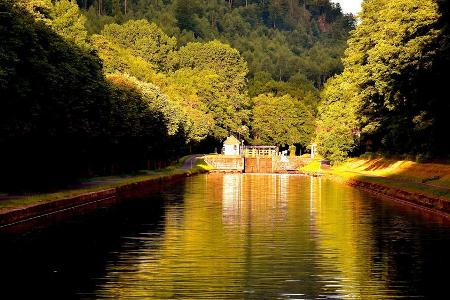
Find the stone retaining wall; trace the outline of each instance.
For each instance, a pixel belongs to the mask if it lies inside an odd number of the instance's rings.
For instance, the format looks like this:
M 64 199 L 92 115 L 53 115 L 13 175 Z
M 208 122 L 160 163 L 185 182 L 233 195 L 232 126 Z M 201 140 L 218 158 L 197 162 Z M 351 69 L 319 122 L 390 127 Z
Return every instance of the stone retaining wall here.
M 450 202 L 442 199 L 432 197 L 418 193 L 415 193 L 386 186 L 381 184 L 368 182 L 355 179 L 346 179 L 345 182 L 347 184 L 354 187 L 359 188 L 385 196 L 416 206 L 444 214 L 450 218 Z
M 311 162 L 311 159 L 297 156 L 288 156 L 284 159 L 288 161 L 282 161 L 282 160 L 281 156 L 278 156 L 274 157 L 274 172 L 279 173 L 281 173 L 291 171 L 299 170 L 300 168 L 305 166 Z
M 214 155 L 209 155 L 204 158 L 205 162 L 212 166 L 216 171 L 235 171 L 242 172 L 244 169 L 244 160 L 245 159 L 240 156 L 234 156 Z
M 53 214 L 61 213 L 68 210 L 83 211 L 82 207 L 91 205 L 94 207 L 100 202 L 115 202 L 128 199 L 143 197 L 161 189 L 165 186 L 186 177 L 189 173 L 177 174 L 159 178 L 124 185 L 119 187 L 93 192 L 59 200 L 50 201 L 36 204 L 16 209 L 0 212 L 0 230 L 9 226 L 29 221 Z

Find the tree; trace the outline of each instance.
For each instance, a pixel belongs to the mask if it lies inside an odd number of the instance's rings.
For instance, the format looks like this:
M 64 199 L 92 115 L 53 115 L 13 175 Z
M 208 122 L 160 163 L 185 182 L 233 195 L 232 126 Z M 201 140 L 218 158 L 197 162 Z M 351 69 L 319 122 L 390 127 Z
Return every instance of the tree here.
M 360 120 L 358 117 L 358 112 L 360 103 L 358 93 L 358 91 L 352 83 L 351 74 L 344 73 L 328 81 L 321 95 L 322 101 L 319 106 L 319 116 L 317 121 L 316 136 L 316 142 L 318 146 L 319 153 L 334 163 L 342 161 L 356 148 L 360 132 Z
M 154 82 L 158 76 L 155 69 L 155 66 L 141 57 L 134 54 L 132 50 L 123 48 L 101 35 L 93 35 L 91 38 L 91 42 L 97 53 L 103 62 L 103 69 L 106 74 L 117 73 L 126 73 L 133 76 L 142 81 L 147 82 Z
M 75 0 L 62 0 L 58 1 L 44 0 L 19 0 L 18 5 L 23 7 L 35 17 L 35 19 L 43 22 L 68 41 L 77 45 L 85 49 L 89 49 L 89 45 L 87 42 L 87 32 L 85 26 L 86 18 L 81 13 Z
M 304 148 L 308 146 L 313 138 L 314 128 L 314 118 L 310 110 L 300 101 L 288 95 L 277 97 L 271 94 L 262 94 L 252 99 L 253 108 L 252 113 L 253 118 L 252 123 L 252 132 L 255 144 L 272 145 L 284 145 L 301 144 Z
M 67 40 L 76 44 L 88 50 L 89 46 L 87 42 L 87 31 L 85 27 L 86 18 L 81 13 L 75 1 L 76 0 L 62 0 L 60 1 L 55 1 L 53 5 L 53 9 L 52 13 L 53 19 L 51 26 L 56 32 L 62 36 Z
M 247 65 L 244 59 L 240 56 L 239 52 L 228 45 L 217 41 L 205 43 L 190 43 L 182 48 L 174 54 L 172 61 L 172 69 L 179 69 L 187 68 L 199 72 L 203 70 L 208 71 L 213 75 L 214 81 L 211 87 L 203 86 L 202 90 L 210 95 L 204 97 L 206 106 L 213 114 L 216 125 L 213 136 L 220 140 L 224 138 L 231 132 L 237 132 L 245 124 L 248 119 L 248 100 L 245 89 L 246 87 L 246 81 L 245 77 L 248 71 Z
M 191 43 L 181 48 L 175 54 L 174 52 L 173 64 L 175 68 L 185 68 L 183 67 L 202 69 L 208 69 L 212 70 L 222 77 L 229 84 L 230 88 L 234 88 L 242 91 L 245 86 L 245 77 L 248 72 L 248 67 L 246 62 L 241 56 L 238 50 L 234 49 L 230 45 L 222 43 L 219 41 L 215 40 L 207 43 Z
M 342 108 L 348 109 L 347 106 L 357 107 L 356 115 L 360 127 L 362 145 L 370 144 L 372 149 L 395 153 L 420 153 L 432 151 L 436 142 L 434 132 L 436 128 L 434 124 L 437 122 L 434 106 L 439 102 L 426 100 L 430 84 L 428 78 L 434 78 L 432 74 L 432 63 L 436 56 L 439 33 L 438 21 L 439 17 L 437 3 L 432 0 L 421 1 L 417 0 L 407 1 L 368 0 L 363 3 L 363 11 L 361 15 L 361 22 L 352 33 L 344 59 L 344 73 L 331 81 L 330 86 L 337 86 L 333 91 L 324 93 L 323 119 L 328 119 L 327 114 L 333 115 L 339 108 L 331 106 L 325 107 L 334 97 Z M 347 115 L 335 115 L 336 123 L 345 123 Z M 352 143 L 344 142 L 342 146 L 344 155 L 353 147 L 347 146 Z M 341 92 L 351 90 L 351 95 Z M 350 126 L 347 131 L 354 131 Z
M 128 114 L 132 113 L 134 117 L 123 117 L 123 121 L 116 123 L 123 124 L 129 123 L 133 125 L 124 133 L 134 136 L 151 136 L 155 139 L 166 136 L 172 136 L 176 135 L 180 128 L 182 117 L 176 103 L 173 103 L 166 95 L 162 93 L 158 87 L 150 83 L 146 83 L 130 76 L 117 73 L 109 75 L 108 79 L 116 85 L 127 89 L 133 91 L 139 95 L 134 102 L 124 102 L 116 106 L 117 111 L 120 116 L 121 112 Z
M 157 70 L 162 70 L 166 69 L 169 55 L 175 49 L 176 43 L 176 39 L 168 36 L 158 27 L 154 23 L 150 23 L 145 20 L 131 20 L 121 25 L 115 24 L 106 25 L 101 32 L 102 35 L 114 43 L 122 47 L 131 50 L 136 55 L 141 57 L 154 65 Z
M 195 31 L 197 24 L 196 19 L 197 15 L 196 13 L 200 10 L 200 6 L 197 0 L 177 0 L 175 3 L 175 17 L 176 15 L 178 25 L 181 30 L 188 30 Z
M 219 85 L 218 76 L 209 70 L 196 70 L 185 68 L 176 71 L 167 76 L 161 84 L 161 87 L 170 98 L 179 105 L 180 109 L 183 113 L 183 130 L 186 136 L 186 142 L 191 143 L 199 142 L 203 140 L 208 136 L 215 134 L 215 130 L 216 122 L 214 113 L 209 105 L 210 102 L 215 102 L 218 100 L 215 96 L 215 86 Z
M 268 6 L 268 10 L 270 18 L 271 24 L 274 28 L 276 28 L 280 26 L 284 18 L 287 14 L 288 6 L 288 4 L 286 0 L 273 0 L 269 2 Z
M 250 1 L 238 0 L 233 1 L 201 0 L 141 0 L 127 1 L 129 8 L 128 13 L 124 15 L 116 9 L 112 9 L 117 0 L 102 2 L 102 14 L 97 11 L 93 1 L 89 1 L 86 15 L 88 19 L 87 27 L 90 33 L 99 33 L 103 26 L 110 23 L 121 23 L 129 19 L 143 19 L 156 24 L 167 34 L 176 38 L 180 47 L 192 42 L 206 42 L 216 40 L 229 44 L 240 52 L 247 62 L 249 71 L 246 76 L 250 81 L 256 72 L 269 72 L 274 80 L 285 82 L 298 73 L 302 75 L 318 89 L 322 88 L 325 80 L 342 71 L 341 58 L 345 49 L 348 33 L 354 26 L 354 18 L 349 15 L 343 15 L 339 6 L 328 0 L 312 1 L 278 0 L 264 1 L 254 0 Z M 120 4 L 125 4 L 125 1 L 119 0 Z M 165 72 L 165 68 L 156 68 Z M 84 3 L 79 3 L 84 7 Z
M 55 33 L 45 22 L 22 8 L 7 1 L 0 1 L 0 34 L 2 38 L 0 45 L 0 146 L 3 154 L 0 158 L 1 169 L 0 176 L 0 184 L 8 190 L 28 186 L 43 188 L 60 183 L 86 173 L 86 153 L 92 154 L 90 147 L 99 136 L 108 136 L 108 116 L 110 111 L 109 92 L 101 71 L 101 62 L 96 56 Z M 22 171 L 24 168 L 28 169 L 25 175 Z

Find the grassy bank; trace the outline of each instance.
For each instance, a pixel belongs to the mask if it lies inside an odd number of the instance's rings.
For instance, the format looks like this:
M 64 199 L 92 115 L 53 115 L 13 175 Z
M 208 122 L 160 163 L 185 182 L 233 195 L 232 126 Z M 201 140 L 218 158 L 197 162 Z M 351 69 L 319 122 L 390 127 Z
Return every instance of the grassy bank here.
M 183 166 L 185 162 L 191 156 L 185 156 L 175 163 L 164 169 L 152 171 L 145 170 L 133 175 L 110 176 L 106 177 L 98 177 L 86 179 L 78 185 L 65 189 L 49 193 L 32 194 L 22 195 L 14 195 L 0 194 L 0 212 L 26 207 L 42 203 L 61 200 L 62 199 L 69 198 L 89 193 L 124 186 L 130 184 L 149 180 L 153 180 L 179 174 L 186 174 L 188 175 L 200 173 L 208 170 L 208 165 L 202 159 L 198 159 L 192 167 L 184 168 Z
M 329 170 L 324 170 L 320 168 L 320 164 L 316 161 L 305 167 L 304 171 L 308 173 L 321 173 L 334 175 L 344 180 L 355 180 L 383 186 L 394 191 L 405 191 L 417 195 L 422 195 L 433 198 L 450 201 L 450 165 L 446 164 L 428 163 L 418 163 L 410 161 L 395 160 L 382 158 L 374 158 L 370 159 L 358 158 L 352 158 L 341 164 L 333 167 Z

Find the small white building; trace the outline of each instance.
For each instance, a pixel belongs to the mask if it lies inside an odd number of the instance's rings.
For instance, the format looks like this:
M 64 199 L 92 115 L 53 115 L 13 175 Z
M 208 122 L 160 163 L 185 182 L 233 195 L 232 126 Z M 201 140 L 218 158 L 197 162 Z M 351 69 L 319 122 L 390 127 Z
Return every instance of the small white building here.
M 223 145 L 222 154 L 229 156 L 236 156 L 240 155 L 240 141 L 232 135 L 225 140 L 225 141 Z

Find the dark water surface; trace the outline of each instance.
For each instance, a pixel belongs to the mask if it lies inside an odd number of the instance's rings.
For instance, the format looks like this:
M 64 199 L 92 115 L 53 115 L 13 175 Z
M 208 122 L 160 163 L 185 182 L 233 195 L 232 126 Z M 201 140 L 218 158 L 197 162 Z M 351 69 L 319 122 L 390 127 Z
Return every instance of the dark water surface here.
M 163 192 L 145 199 L 133 200 L 111 207 L 104 207 L 81 217 L 71 217 L 55 225 L 14 236 L 0 235 L 0 298 L 57 299 L 83 298 L 144 299 L 320 299 L 324 298 L 381 299 L 422 297 L 448 300 L 447 292 L 450 286 L 450 225 L 440 218 L 378 198 L 328 179 L 288 175 L 231 175 L 210 174 L 188 178 L 169 187 Z

